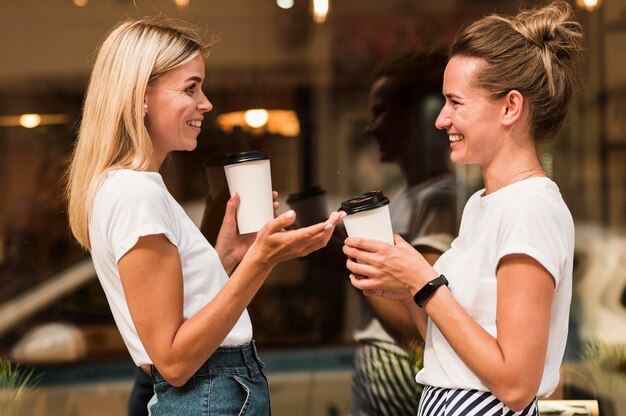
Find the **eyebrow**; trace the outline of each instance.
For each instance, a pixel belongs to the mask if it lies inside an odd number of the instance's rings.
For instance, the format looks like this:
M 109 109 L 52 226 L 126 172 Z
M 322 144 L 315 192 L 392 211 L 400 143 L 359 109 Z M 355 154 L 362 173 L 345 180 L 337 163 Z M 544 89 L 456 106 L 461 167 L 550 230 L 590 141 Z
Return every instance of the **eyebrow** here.
M 202 80 L 200 77 L 196 76 L 192 76 L 188 78 L 187 81 L 195 81 L 201 84 Z
M 462 98 L 456 94 L 452 93 L 443 93 L 444 97 L 451 98 Z

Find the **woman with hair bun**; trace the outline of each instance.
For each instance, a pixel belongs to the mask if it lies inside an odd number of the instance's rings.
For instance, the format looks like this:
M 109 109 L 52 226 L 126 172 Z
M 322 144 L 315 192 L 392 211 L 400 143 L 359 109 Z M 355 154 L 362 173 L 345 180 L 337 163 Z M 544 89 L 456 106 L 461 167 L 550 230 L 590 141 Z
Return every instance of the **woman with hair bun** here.
M 231 195 L 215 246 L 211 246 L 167 189 L 159 172 L 161 165 L 171 151 L 195 149 L 204 114 L 214 108 L 201 89 L 205 74 L 204 56 L 209 51 L 192 27 L 182 23 L 164 19 L 142 18 L 123 21 L 109 33 L 99 48 L 86 93 L 81 124 L 69 172 L 68 190 L 68 211 L 72 232 L 82 246 L 90 251 L 96 271 L 123 339 L 136 365 L 152 376 L 155 391 L 147 410 L 152 415 L 266 415 L 271 414 L 268 385 L 252 337 L 252 326 L 246 308 L 275 265 L 283 261 L 308 254 L 326 245 L 342 215 L 333 212 L 327 221 L 297 230 L 285 231 L 295 220 L 295 212 L 288 211 L 265 224 L 258 233 L 241 235 L 237 231 L 236 212 L 239 202 L 238 194 Z
M 562 126 L 574 90 L 576 61 L 582 47 L 582 29 L 572 18 L 571 6 L 558 0 L 545 7 L 524 11 L 513 17 L 493 15 L 482 18 L 463 29 L 451 46 L 443 84 L 445 103 L 435 124 L 447 132 L 454 164 L 479 164 L 485 187 L 470 197 L 464 209 L 459 235 L 432 268 L 421 254 L 397 235 L 393 245 L 357 238 L 347 238 L 344 248 L 352 284 L 369 295 L 399 299 L 405 305 L 425 339 L 424 368 L 415 376 L 418 382 L 425 385 L 417 415 L 538 415 L 537 398 L 551 394 L 558 385 L 560 368 L 566 343 L 571 295 L 574 240 L 573 220 L 556 184 L 547 176 L 540 163 L 537 150 L 538 144 L 555 136 Z

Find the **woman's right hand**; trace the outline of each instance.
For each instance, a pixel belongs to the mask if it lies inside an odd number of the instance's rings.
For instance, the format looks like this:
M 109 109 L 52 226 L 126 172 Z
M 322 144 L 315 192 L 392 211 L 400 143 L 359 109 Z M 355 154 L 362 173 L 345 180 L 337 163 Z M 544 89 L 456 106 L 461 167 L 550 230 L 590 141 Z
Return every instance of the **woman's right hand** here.
M 336 226 L 346 214 L 342 212 L 333 212 L 326 221 L 307 227 L 297 229 L 287 230 L 285 229 L 294 224 L 296 216 L 294 211 L 290 210 L 267 223 L 258 233 L 255 241 L 250 248 L 246 256 L 254 256 L 255 261 L 273 267 L 280 262 L 307 255 L 325 246 L 331 237 Z

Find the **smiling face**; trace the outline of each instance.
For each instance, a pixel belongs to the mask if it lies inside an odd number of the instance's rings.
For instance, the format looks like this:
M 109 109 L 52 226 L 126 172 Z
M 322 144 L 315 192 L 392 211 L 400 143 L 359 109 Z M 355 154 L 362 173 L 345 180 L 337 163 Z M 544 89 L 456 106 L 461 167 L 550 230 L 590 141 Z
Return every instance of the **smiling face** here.
M 197 55 L 190 61 L 166 73 L 149 85 L 146 90 L 145 101 L 148 107 L 145 117 L 145 125 L 152 142 L 154 152 L 151 170 L 157 170 L 169 152 L 177 150 L 191 150 L 195 149 L 204 113 L 214 108 L 202 91 L 202 84 L 205 72 L 205 66 L 201 56 Z
M 443 91 L 445 98 L 445 105 L 441 110 L 435 124 L 437 128 L 446 130 L 450 141 L 451 153 L 450 157 L 453 162 L 459 164 L 479 164 L 482 168 L 490 164 L 504 144 L 503 138 L 504 134 L 501 118 L 505 110 L 502 100 L 492 99 L 487 91 L 474 85 L 475 76 L 486 63 L 479 58 L 455 56 L 450 59 L 444 74 Z

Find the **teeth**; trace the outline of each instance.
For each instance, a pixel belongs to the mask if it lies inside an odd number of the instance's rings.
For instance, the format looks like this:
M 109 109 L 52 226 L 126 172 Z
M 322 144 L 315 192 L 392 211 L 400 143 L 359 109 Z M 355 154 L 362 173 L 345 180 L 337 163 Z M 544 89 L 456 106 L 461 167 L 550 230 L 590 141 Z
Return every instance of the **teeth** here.
M 462 140 L 463 138 L 463 136 L 462 135 L 454 134 L 450 134 L 449 137 L 449 141 L 452 142 L 457 142 Z
M 188 121 L 187 124 L 193 127 L 201 128 L 201 121 Z

